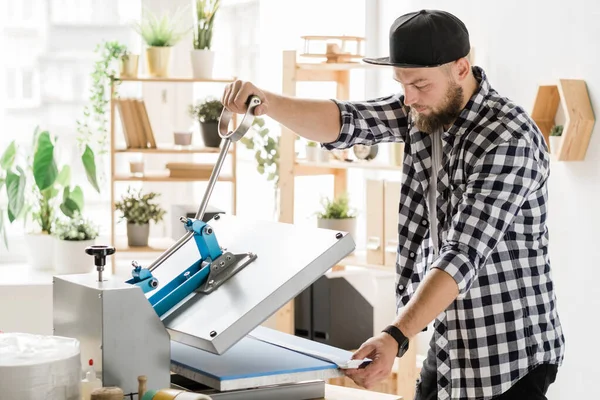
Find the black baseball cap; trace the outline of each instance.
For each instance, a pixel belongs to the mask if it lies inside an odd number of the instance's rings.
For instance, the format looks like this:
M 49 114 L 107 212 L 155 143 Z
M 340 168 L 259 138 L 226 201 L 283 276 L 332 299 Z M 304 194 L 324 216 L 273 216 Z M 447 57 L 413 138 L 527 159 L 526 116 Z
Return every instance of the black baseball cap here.
M 412 68 L 435 67 L 459 59 L 468 55 L 470 51 L 470 43 L 468 30 L 462 21 L 455 16 L 445 11 L 435 10 L 423 10 L 403 15 L 396 19 L 390 28 L 389 39 L 389 57 L 363 58 L 364 62 L 372 64 L 393 66 L 405 68 Z

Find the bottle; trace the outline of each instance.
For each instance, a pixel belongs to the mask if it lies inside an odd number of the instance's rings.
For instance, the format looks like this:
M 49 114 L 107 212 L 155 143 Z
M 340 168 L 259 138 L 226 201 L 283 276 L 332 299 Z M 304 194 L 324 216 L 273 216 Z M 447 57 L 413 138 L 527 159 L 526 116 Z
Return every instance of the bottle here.
M 90 367 L 86 373 L 86 377 L 82 380 L 81 385 L 81 400 L 91 400 L 91 393 L 94 389 L 102 387 L 102 383 L 100 379 L 97 378 L 96 373 L 93 366 L 93 359 L 90 359 L 88 363 Z

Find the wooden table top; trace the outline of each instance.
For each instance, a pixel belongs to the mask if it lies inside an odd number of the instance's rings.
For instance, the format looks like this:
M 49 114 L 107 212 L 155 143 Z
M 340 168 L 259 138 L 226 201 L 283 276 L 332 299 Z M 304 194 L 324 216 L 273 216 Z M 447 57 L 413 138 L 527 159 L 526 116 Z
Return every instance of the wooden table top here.
M 325 398 L 320 400 L 402 400 L 401 396 L 394 395 L 370 391 L 326 384 L 325 393 Z

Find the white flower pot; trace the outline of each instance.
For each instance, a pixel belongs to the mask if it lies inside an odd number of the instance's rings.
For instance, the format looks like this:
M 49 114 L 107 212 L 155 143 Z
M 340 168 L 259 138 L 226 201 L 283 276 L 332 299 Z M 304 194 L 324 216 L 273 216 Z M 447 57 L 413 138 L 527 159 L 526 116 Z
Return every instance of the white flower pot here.
M 329 162 L 331 157 L 331 152 L 325 149 L 319 148 L 318 153 L 318 159 L 317 161 L 325 163 Z
M 37 270 L 50 270 L 53 268 L 54 256 L 54 237 L 48 234 L 39 233 L 37 234 L 26 234 L 25 238 L 27 249 L 27 256 L 28 262 L 32 269 Z
M 191 50 L 191 61 L 192 65 L 193 77 L 197 79 L 213 79 L 213 72 L 215 52 L 211 50 L 204 49 L 200 50 Z
M 312 147 L 310 146 L 306 146 L 306 157 L 307 161 L 311 162 L 315 162 L 318 161 L 319 157 L 319 153 L 321 149 L 317 146 Z
M 551 136 L 549 137 L 550 143 L 550 152 L 556 160 L 558 158 L 560 150 L 562 136 Z
M 93 257 L 85 253 L 85 248 L 95 244 L 95 240 L 84 240 L 80 241 L 62 240 L 55 238 L 54 262 L 55 272 L 58 274 L 76 274 L 89 273 L 95 270 L 94 260 Z
M 356 218 L 334 219 L 328 219 L 318 218 L 318 228 L 327 229 L 333 230 L 337 232 L 348 232 L 353 238 L 356 242 Z

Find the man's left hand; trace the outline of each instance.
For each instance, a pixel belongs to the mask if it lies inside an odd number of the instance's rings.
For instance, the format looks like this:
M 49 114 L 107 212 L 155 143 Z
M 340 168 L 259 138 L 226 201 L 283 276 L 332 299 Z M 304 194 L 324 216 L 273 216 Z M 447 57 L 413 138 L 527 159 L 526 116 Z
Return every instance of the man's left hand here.
M 387 377 L 391 372 L 398 350 L 398 344 L 393 337 L 386 333 L 380 333 L 380 334 L 367 340 L 353 355 L 351 359 L 361 359 L 368 358 L 372 360 L 366 367 L 357 369 L 348 369 L 344 370 L 345 375 L 352 379 L 358 385 L 368 389 L 372 388 L 375 384 Z

